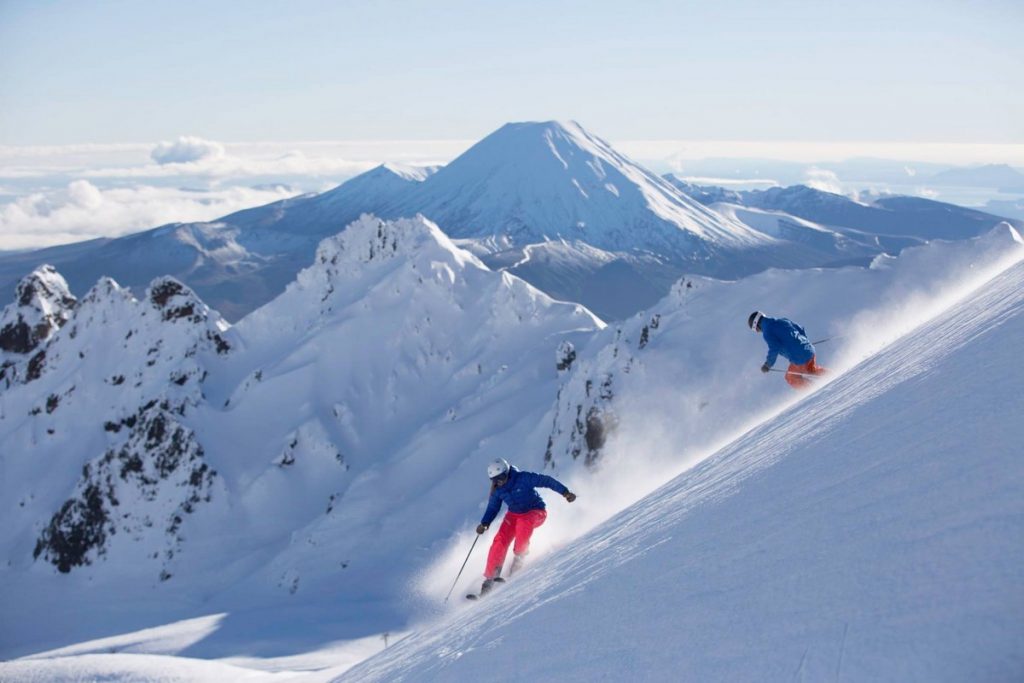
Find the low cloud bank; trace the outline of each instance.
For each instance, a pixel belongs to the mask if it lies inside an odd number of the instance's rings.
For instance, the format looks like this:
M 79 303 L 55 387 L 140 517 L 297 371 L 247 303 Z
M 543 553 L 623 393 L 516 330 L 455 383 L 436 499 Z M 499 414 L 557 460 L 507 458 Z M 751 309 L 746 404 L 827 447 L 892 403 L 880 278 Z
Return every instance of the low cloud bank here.
M 272 202 L 295 195 L 296 191 L 284 185 L 264 186 L 257 188 L 238 186 L 207 190 L 197 190 L 139 185 L 131 187 L 102 189 L 86 179 L 76 179 L 61 189 L 28 194 L 0 207 L 0 249 L 7 250 L 36 248 L 102 237 L 115 237 L 173 222 L 190 222 L 211 220 L 235 211 Z

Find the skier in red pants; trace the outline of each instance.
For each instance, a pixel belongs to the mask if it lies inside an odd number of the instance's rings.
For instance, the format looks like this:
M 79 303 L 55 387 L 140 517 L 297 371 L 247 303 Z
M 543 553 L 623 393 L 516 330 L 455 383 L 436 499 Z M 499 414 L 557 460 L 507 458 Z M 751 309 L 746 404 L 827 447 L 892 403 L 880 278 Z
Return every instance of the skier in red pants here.
M 492 589 L 495 578 L 499 577 L 510 544 L 514 541 L 514 559 L 509 572 L 509 576 L 520 568 L 529 549 L 530 538 L 534 529 L 543 524 L 546 518 L 545 503 L 536 490 L 537 487 L 549 488 L 559 493 L 570 503 L 577 498 L 567 487 L 552 477 L 546 475 L 518 470 L 503 459 L 497 459 L 488 466 L 488 474 L 492 483 L 489 504 L 476 531 L 483 535 L 497 515 L 503 502 L 509 507 L 497 534 L 494 538 L 489 552 L 480 594 L 484 595 Z

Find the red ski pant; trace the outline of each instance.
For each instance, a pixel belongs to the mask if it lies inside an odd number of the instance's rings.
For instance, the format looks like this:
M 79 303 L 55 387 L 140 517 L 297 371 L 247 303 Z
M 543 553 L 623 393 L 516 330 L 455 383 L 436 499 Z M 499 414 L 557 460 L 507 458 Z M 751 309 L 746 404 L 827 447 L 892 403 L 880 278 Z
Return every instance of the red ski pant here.
M 815 357 L 812 357 L 808 362 L 803 364 L 790 364 L 784 379 L 795 389 L 802 389 L 811 386 L 812 381 L 807 378 L 808 375 L 821 375 L 826 373 L 827 369 L 821 367 L 816 365 Z
M 486 579 L 495 577 L 503 565 L 506 557 L 508 548 L 514 539 L 514 554 L 523 555 L 529 551 L 529 541 L 534 529 L 543 524 L 546 519 L 546 512 L 543 508 L 522 513 L 507 512 L 498 531 L 493 540 L 488 556 L 484 575 Z

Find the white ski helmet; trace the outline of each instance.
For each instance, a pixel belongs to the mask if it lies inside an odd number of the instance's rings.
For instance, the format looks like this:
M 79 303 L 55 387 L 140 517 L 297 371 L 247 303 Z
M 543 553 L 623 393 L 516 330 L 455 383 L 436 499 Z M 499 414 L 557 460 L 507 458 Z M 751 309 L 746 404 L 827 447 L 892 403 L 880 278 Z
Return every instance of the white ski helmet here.
M 748 326 L 752 331 L 757 332 L 758 325 L 759 325 L 764 315 L 761 311 L 753 311 L 748 318 Z
M 487 469 L 488 477 L 492 479 L 507 473 L 510 467 L 508 462 L 504 459 L 498 458 L 489 464 Z

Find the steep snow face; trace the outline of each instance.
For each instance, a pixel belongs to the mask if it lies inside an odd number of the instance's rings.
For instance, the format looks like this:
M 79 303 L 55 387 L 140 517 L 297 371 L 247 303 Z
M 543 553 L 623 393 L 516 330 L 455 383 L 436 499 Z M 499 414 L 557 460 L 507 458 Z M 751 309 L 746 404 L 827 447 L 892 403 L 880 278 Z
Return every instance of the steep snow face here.
M 424 213 L 456 238 L 506 236 L 519 246 L 557 239 L 578 240 L 600 249 L 629 252 L 651 250 L 670 258 L 686 260 L 706 256 L 718 247 L 756 244 L 759 238 L 740 224 L 730 222 L 678 192 L 664 180 L 637 165 L 574 122 L 509 123 L 486 138 L 417 187 L 396 209 L 401 213 Z
M 384 222 L 368 215 L 321 244 L 314 261 L 280 297 L 230 329 L 190 290 L 169 277 L 154 281 L 141 302 L 108 278 L 95 285 L 62 329 L 26 361 L 37 368 L 31 381 L 14 383 L 0 395 L 0 454 L 5 474 L 0 493 L 5 521 L 0 540 L 13 580 L 4 585 L 2 600 L 27 618 L 41 595 L 61 595 L 64 612 L 88 633 L 92 602 L 113 591 L 138 597 L 140 607 L 118 610 L 127 623 L 146 622 L 155 590 L 185 614 L 196 599 L 231 610 L 294 600 L 299 622 L 329 586 L 335 604 L 369 603 L 358 615 L 341 608 L 333 618 L 346 635 L 365 636 L 368 624 L 385 623 L 392 629 L 408 616 L 407 587 L 453 532 L 478 515 L 487 487 L 484 465 L 498 453 L 532 468 L 541 467 L 548 410 L 558 382 L 554 351 L 561 342 L 579 343 L 603 324 L 582 306 L 557 302 L 512 275 L 491 271 L 424 218 Z M 18 643 L 59 638 L 43 623 L 36 621 Z
M 455 681 L 481 679 L 510 670 L 520 679 L 627 680 L 1014 680 L 1024 668 L 1021 652 L 1020 567 L 1024 559 L 1024 463 L 1019 456 L 1024 422 L 1007 418 L 1024 410 L 1018 349 L 1024 330 L 1024 269 L 1017 246 L 1005 254 L 1015 263 L 996 275 L 978 273 L 930 311 L 942 315 L 930 321 L 924 312 L 887 329 L 900 337 L 819 390 L 725 444 L 707 459 L 517 578 L 514 589 L 499 590 L 485 602 L 451 613 L 340 677 L 339 681 Z M 641 354 L 667 342 L 674 322 L 663 317 Z M 948 250 L 931 264 L 959 258 Z M 631 450 L 621 455 L 641 459 L 642 452 Z
M 15 302 L 5 307 L 0 315 L 0 352 L 7 354 L 29 354 L 45 342 L 67 321 L 77 302 L 76 298 L 72 295 L 64 278 L 51 265 L 43 265 L 36 269 L 17 284 Z M 4 378 L 0 371 L 0 379 Z
M 244 319 L 234 329 L 246 351 L 229 360 L 212 393 L 226 408 L 200 427 L 210 453 L 218 453 L 217 469 L 237 485 L 238 503 L 248 514 L 230 521 L 234 534 L 265 540 L 254 591 L 269 586 L 286 593 L 314 592 L 343 566 L 343 593 L 386 595 L 430 559 L 420 551 L 408 555 L 394 572 L 382 572 L 396 543 L 422 549 L 440 543 L 476 509 L 486 488 L 485 463 L 497 454 L 541 464 L 544 416 L 558 383 L 553 351 L 566 338 L 579 340 L 603 324 L 581 306 L 554 301 L 516 277 L 491 271 L 424 218 L 386 221 L 367 215 L 321 245 L 314 262 L 281 297 Z M 371 538 L 382 525 L 388 529 L 390 543 L 381 545 Z M 428 527 L 416 521 L 423 516 L 448 522 Z
M 915 310 L 914 303 L 940 299 L 952 288 L 1021 257 L 1023 247 L 1019 233 L 1006 223 L 972 241 L 941 243 L 906 250 L 899 258 L 879 257 L 870 268 L 851 267 L 827 271 L 769 271 L 733 283 L 694 277 L 681 279 L 667 296 L 643 314 L 604 330 L 577 354 L 561 386 L 545 459 L 557 467 L 571 461 L 600 462 L 606 455 L 613 460 L 633 458 L 627 453 L 642 452 L 644 462 L 687 462 L 745 425 L 771 402 L 792 394 L 777 372 L 764 377 L 759 371 L 767 350 L 762 338 L 746 329 L 747 314 L 757 309 L 775 317 L 789 317 L 804 326 L 816 347 L 819 363 L 827 367 L 845 363 L 890 341 L 894 321 L 919 319 L 933 309 L 923 303 Z M 786 362 L 781 358 L 775 368 L 785 370 Z
M 0 447 L 7 476 L 2 483 L 6 524 L 0 539 L 5 556 L 22 568 L 34 558 L 65 573 L 109 556 L 115 558 L 115 566 L 132 566 L 153 576 L 170 577 L 184 519 L 212 498 L 218 482 L 191 430 L 182 424 L 187 414 L 202 405 L 206 365 L 231 350 L 224 323 L 184 285 L 169 277 L 153 281 L 144 301 L 138 301 L 111 279 L 103 279 L 83 298 L 63 327 L 33 354 L 13 368 L 17 381 L 0 394 Z

